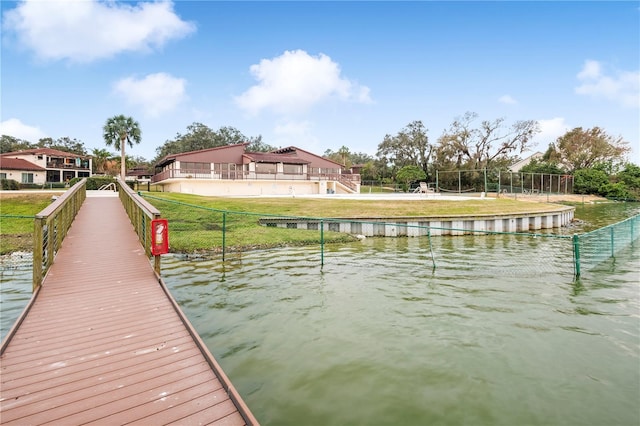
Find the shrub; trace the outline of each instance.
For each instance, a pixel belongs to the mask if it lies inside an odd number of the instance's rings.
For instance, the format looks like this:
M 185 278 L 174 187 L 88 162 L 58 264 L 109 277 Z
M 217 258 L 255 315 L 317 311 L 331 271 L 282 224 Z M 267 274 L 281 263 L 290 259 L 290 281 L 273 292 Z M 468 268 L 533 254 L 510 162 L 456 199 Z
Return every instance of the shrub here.
M 580 169 L 574 173 L 574 192 L 578 194 L 593 194 L 602 195 L 605 190 L 605 186 L 609 184 L 609 178 L 607 174 L 601 170 L 595 169 Z
M 3 190 L 18 190 L 20 189 L 20 185 L 17 181 L 10 179 L 1 179 L 0 182 L 0 188 Z
M 86 190 L 99 190 L 102 186 L 107 185 L 111 183 L 115 183 L 117 181 L 112 177 L 90 177 L 85 179 L 87 179 Z M 79 182 L 83 178 L 74 178 L 68 183 L 72 186 Z

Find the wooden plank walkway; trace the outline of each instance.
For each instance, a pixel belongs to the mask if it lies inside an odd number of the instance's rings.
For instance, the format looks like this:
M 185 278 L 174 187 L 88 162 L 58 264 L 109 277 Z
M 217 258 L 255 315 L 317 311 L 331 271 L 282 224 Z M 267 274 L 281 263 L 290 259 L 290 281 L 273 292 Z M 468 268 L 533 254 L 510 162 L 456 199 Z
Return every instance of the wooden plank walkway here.
M 118 197 L 87 198 L 81 208 L 41 288 L 35 293 L 28 310 L 1 357 L 0 424 L 5 425 L 64 424 L 139 424 L 143 425 L 178 424 L 182 425 L 199 424 L 234 425 L 258 423 L 183 315 L 162 283 L 158 281 Z

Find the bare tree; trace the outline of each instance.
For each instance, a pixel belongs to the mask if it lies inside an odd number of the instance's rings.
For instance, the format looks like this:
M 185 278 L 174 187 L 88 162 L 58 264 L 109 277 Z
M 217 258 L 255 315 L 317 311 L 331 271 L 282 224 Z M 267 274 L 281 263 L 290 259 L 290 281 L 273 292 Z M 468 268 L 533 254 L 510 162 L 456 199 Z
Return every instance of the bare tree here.
M 478 114 L 469 111 L 461 117 L 454 120 L 449 130 L 440 137 L 438 143 L 438 157 L 437 161 L 439 165 L 454 164 L 458 167 L 466 167 L 476 169 L 480 169 L 503 163 L 507 164 L 516 156 L 529 148 L 530 141 L 539 131 L 539 126 L 536 120 L 517 121 L 509 128 L 505 128 L 504 117 L 491 121 L 486 120 L 481 122 L 479 127 L 473 127 L 473 122 L 478 118 Z

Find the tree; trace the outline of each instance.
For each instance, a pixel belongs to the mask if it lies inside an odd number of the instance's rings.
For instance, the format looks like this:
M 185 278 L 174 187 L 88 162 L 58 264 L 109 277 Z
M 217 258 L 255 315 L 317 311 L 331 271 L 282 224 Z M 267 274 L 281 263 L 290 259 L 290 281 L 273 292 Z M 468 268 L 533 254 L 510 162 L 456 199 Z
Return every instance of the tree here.
M 410 184 L 415 181 L 422 180 L 426 178 L 426 174 L 423 169 L 417 166 L 413 165 L 408 165 L 403 167 L 397 172 L 396 177 L 398 181 L 403 183 L 403 188 L 406 192 Z
M 55 140 L 49 137 L 45 138 L 41 138 L 36 145 L 41 148 L 49 148 L 71 153 L 83 156 L 87 156 L 87 152 L 83 142 L 78 140 L 74 138 L 66 137 L 62 137 Z
M 249 142 L 248 151 L 263 152 L 273 150 L 274 148 L 264 143 L 261 136 L 248 138 L 237 129 L 233 127 L 222 127 L 216 131 L 201 123 L 195 122 L 187 127 L 187 133 L 183 134 L 177 133 L 176 137 L 172 140 L 168 140 L 161 146 L 156 149 L 156 156 L 152 163 L 156 163 L 163 158 L 169 155 L 230 145 Z
M 107 161 L 114 155 L 106 149 L 98 149 L 96 148 L 92 150 L 94 173 L 103 174 L 106 172 Z
M 426 173 L 428 169 L 428 165 L 434 148 L 429 142 L 427 134 L 428 131 L 421 121 L 417 120 L 410 123 L 404 128 L 399 131 L 397 135 L 393 136 L 387 134 L 378 146 L 377 156 L 388 164 L 391 164 L 393 168 L 399 168 L 410 165 L 414 165 L 419 167 Z
M 560 164 L 572 174 L 575 170 L 590 168 L 600 164 L 608 164 L 609 172 L 614 173 L 616 168 L 624 163 L 625 157 L 630 150 L 629 143 L 623 140 L 622 137 L 615 138 L 609 135 L 602 129 L 598 127 L 584 130 L 581 126 L 567 132 L 550 145 L 550 158 Z
M 350 151 L 349 148 L 343 145 L 338 151 L 337 153 L 339 156 L 341 160 L 341 162 L 344 168 L 347 168 L 348 160 L 350 155 Z M 351 165 L 349 161 L 349 166 Z
M 257 137 L 253 137 L 249 138 L 249 144 L 246 149 L 247 151 L 252 152 L 269 152 L 277 149 L 277 147 L 272 146 L 262 141 L 262 136 L 260 135 Z
M 574 172 L 574 183 L 573 188 L 575 193 L 580 194 L 590 194 L 603 195 L 606 186 L 609 182 L 609 177 L 605 172 L 599 169 L 594 168 L 592 169 L 581 169 Z
M 5 153 L 19 151 L 33 148 L 33 145 L 28 141 L 17 138 L 7 135 L 2 135 L 0 138 L 0 153 Z
M 494 166 L 505 166 L 512 162 L 516 155 L 526 151 L 532 138 L 540 131 L 537 121 L 533 120 L 517 121 L 510 128 L 505 128 L 504 119 L 500 118 L 493 121 L 483 120 L 477 128 L 472 127 L 472 123 L 478 118 L 478 114 L 471 112 L 467 112 L 462 117 L 455 119 L 449 130 L 440 137 L 438 142 L 437 161 L 439 167 L 455 164 L 456 168 L 482 169 Z
M 132 118 L 121 115 L 117 115 L 106 120 L 103 130 L 103 137 L 107 146 L 113 145 L 115 149 L 121 151 L 121 177 L 124 181 L 126 174 L 125 142 L 132 148 L 134 143 L 139 144 L 141 141 L 141 131 L 138 122 Z
M 563 174 L 563 170 L 559 168 L 557 164 L 553 162 L 544 161 L 544 160 L 533 159 L 526 165 L 521 168 L 520 172 L 525 173 L 531 173 L 554 174 Z

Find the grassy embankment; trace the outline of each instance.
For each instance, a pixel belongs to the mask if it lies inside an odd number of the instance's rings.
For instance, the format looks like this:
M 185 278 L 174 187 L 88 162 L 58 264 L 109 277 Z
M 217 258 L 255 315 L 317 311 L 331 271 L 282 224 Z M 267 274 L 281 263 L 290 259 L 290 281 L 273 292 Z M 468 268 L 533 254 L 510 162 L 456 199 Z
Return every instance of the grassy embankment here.
M 508 213 L 550 210 L 558 207 L 550 204 L 527 203 L 511 200 L 478 200 L 458 201 L 426 200 L 357 200 L 322 198 L 241 198 L 207 197 L 170 193 L 149 193 L 148 201 L 155 205 L 169 221 L 171 250 L 188 252 L 214 249 L 222 246 L 222 214 L 155 199 L 155 197 L 213 209 L 226 210 L 226 249 L 240 249 L 302 244 L 318 244 L 320 240 L 320 231 L 262 227 L 256 223 L 261 216 L 274 215 L 292 217 L 335 218 L 353 218 L 365 220 L 372 217 L 401 217 Z M 352 236 L 324 230 L 325 242 L 352 241 Z
M 502 199 L 492 200 L 444 201 L 440 200 L 364 200 L 292 198 L 240 198 L 204 197 L 185 194 L 163 193 L 147 193 L 162 200 L 146 198 L 161 211 L 163 217 L 169 220 L 171 251 L 188 252 L 218 250 L 222 245 L 223 214 L 212 209 L 227 211 L 225 241 L 227 250 L 310 244 L 320 243 L 320 231 L 276 228 L 258 226 L 260 216 L 273 215 L 322 218 L 359 218 L 364 220 L 371 217 L 428 216 L 509 213 L 550 210 L 554 205 Z M 31 250 L 33 226 L 33 220 L 25 219 L 1 218 L 0 223 L 0 254 L 18 250 Z M 17 195 L 9 197 L 0 196 L 0 213 L 4 214 L 33 216 L 50 203 L 50 194 Z M 350 241 L 352 236 L 324 230 L 324 238 L 327 243 Z M 180 201 L 186 204 L 174 204 L 163 200 Z M 188 205 L 201 206 L 205 209 L 196 208 Z
M 19 196 L 0 196 L 0 215 L 25 216 L 21 217 L 0 218 L 0 254 L 4 254 L 16 251 L 33 251 L 33 246 L 34 216 L 51 203 L 51 194 L 22 194 Z

